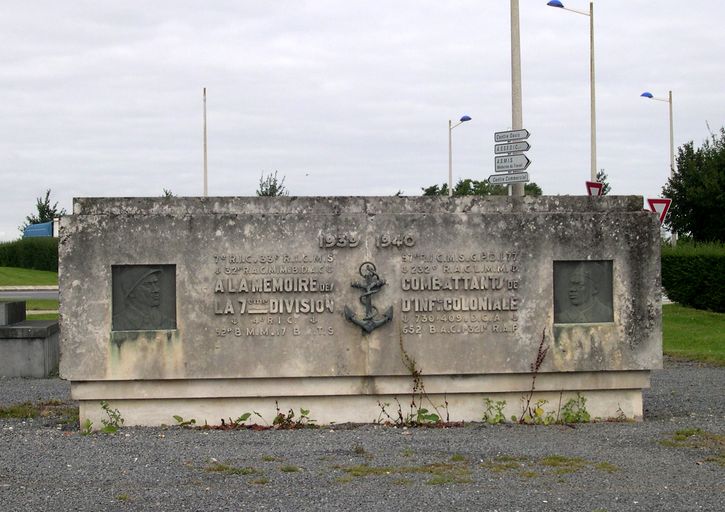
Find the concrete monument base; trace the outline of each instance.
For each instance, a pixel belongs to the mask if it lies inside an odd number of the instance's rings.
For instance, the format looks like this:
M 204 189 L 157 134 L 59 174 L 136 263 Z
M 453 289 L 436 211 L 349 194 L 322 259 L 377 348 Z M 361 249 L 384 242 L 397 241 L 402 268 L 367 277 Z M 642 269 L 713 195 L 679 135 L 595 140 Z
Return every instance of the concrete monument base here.
M 415 372 L 419 372 L 430 401 L 418 405 L 438 411 L 452 421 L 481 421 L 485 398 L 506 401 L 505 416 L 521 415 L 521 397 L 532 389 L 532 373 L 537 371 L 535 401 L 548 400 L 544 408 L 555 412 L 579 391 L 587 399 L 586 407 L 592 418 L 642 418 L 642 389 L 649 386 L 649 370 L 662 367 L 659 238 L 658 218 L 642 208 L 642 197 L 551 197 L 351 197 L 87 198 L 74 200 L 73 215 L 62 218 L 59 269 L 62 347 L 61 376 L 71 381 L 73 397 L 81 402 L 80 418 L 99 425 L 105 414 L 98 405 L 105 399 L 132 425 L 174 424 L 174 415 L 213 425 L 255 410 L 271 423 L 278 410 L 305 408 L 320 424 L 382 420 L 380 402 L 396 418 L 399 400 L 403 415 L 408 414 Z
M 236 418 L 246 412 L 257 411 L 263 417 L 252 416 L 249 421 L 260 424 L 271 423 L 276 414 L 275 401 L 284 414 L 291 408 L 299 415 L 299 408 L 310 409 L 310 417 L 320 424 L 343 423 L 367 423 L 387 420 L 379 404 L 388 404 L 385 408 L 392 418 L 397 418 L 398 400 L 404 415 L 410 413 L 412 379 L 398 376 L 386 377 L 365 377 L 135 381 L 96 381 L 72 383 L 72 397 L 80 402 L 80 416 L 91 420 L 97 426 L 107 417 L 99 406 L 101 400 L 107 400 L 111 407 L 118 409 L 127 424 L 152 426 L 163 424 L 175 424 L 174 415 L 196 420 L 197 425 L 220 425 L 221 419 Z M 587 399 L 586 408 L 592 418 L 641 419 L 643 414 L 642 389 L 649 387 L 649 371 L 624 371 L 620 372 L 582 372 L 538 375 L 532 401 L 545 400 L 544 410 L 556 414 L 567 401 L 579 393 Z M 495 374 L 491 375 L 424 376 L 422 380 L 425 387 L 426 397 L 419 406 L 432 410 L 434 404 L 445 421 L 447 412 L 450 421 L 481 421 L 485 409 L 484 400 L 507 401 L 504 411 L 507 421 L 512 415 L 521 416 L 523 404 L 522 399 L 531 390 L 532 378 L 531 374 Z

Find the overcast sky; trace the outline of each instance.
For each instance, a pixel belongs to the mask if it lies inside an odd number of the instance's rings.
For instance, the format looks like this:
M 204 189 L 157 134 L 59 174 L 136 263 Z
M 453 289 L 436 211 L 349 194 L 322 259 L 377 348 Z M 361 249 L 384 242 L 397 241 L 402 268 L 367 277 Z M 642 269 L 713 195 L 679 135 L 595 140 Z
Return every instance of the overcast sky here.
M 453 131 L 454 178 L 484 179 L 493 173 L 493 133 L 511 127 L 509 1 L 241 1 L 25 1 L 5 2 L 0 20 L 0 241 L 18 238 L 18 227 L 47 188 L 60 206 L 70 210 L 73 196 L 161 196 L 165 187 L 180 196 L 203 195 L 202 88 L 208 88 L 209 196 L 254 195 L 262 173 L 277 171 L 292 195 L 391 195 L 401 189 L 405 195 L 420 195 L 422 187 L 448 180 L 448 121 L 466 114 L 474 118 Z M 598 147 L 598 166 L 608 173 L 613 193 L 657 197 L 669 173 L 668 104 L 639 97 L 645 89 L 662 98 L 672 89 L 676 147 L 692 139 L 698 146 L 708 136 L 707 121 L 714 131 L 725 123 L 725 40 L 722 36 L 725 3 L 711 0 L 693 2 L 603 0 L 595 1 L 595 33 Z M 524 126 L 532 133 L 529 174 L 548 194 L 584 194 L 590 166 L 588 17 L 546 6 L 546 0 L 520 0 Z M 567 7 L 589 9 L 585 0 L 568 0 Z

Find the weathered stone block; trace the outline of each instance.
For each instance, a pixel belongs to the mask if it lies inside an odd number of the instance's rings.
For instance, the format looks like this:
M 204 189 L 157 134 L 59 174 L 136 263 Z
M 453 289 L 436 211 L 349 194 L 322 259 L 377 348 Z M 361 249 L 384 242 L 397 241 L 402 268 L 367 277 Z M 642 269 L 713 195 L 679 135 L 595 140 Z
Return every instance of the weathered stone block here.
M 0 301 L 0 326 L 9 325 L 21 322 L 26 319 L 26 305 L 25 301 Z
M 281 384 L 270 397 L 290 396 L 304 378 L 409 378 L 412 366 L 429 376 L 528 375 L 543 334 L 550 349 L 540 369 L 544 373 L 641 371 L 661 367 L 661 312 L 659 292 L 659 230 L 656 217 L 642 210 L 641 197 L 556 197 L 376 198 L 195 198 L 75 199 L 73 215 L 62 219 L 59 272 L 62 326 L 61 375 L 73 381 L 183 380 L 193 385 L 209 379 L 270 380 Z M 354 393 L 376 397 L 377 389 L 362 386 Z
M 58 321 L 28 320 L 8 326 L 0 326 L 0 377 L 14 377 L 45 378 L 56 372 L 59 364 L 59 342 Z

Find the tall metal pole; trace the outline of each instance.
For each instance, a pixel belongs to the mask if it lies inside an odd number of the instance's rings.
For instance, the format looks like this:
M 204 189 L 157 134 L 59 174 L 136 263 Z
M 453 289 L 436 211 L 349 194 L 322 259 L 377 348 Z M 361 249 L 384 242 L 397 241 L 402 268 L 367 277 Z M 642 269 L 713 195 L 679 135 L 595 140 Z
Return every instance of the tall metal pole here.
M 523 129 L 522 112 L 521 70 L 520 39 L 519 10 L 519 0 L 510 0 L 511 29 L 511 55 L 512 111 L 512 130 Z M 515 183 L 510 185 L 509 191 L 509 195 L 516 196 L 524 196 L 524 183 Z
M 206 197 L 208 196 L 208 177 L 207 154 L 207 123 L 206 88 L 203 88 L 203 196 Z
M 670 148 L 670 162 L 671 176 L 674 176 L 675 166 L 674 143 L 673 118 L 673 109 L 672 96 L 672 92 L 670 89 L 669 94 L 669 110 Z
M 449 153 L 448 158 L 449 162 L 448 185 L 448 193 L 449 197 L 452 197 L 452 122 L 450 119 L 448 128 L 449 130 Z
M 673 112 L 672 91 L 670 90 L 668 95 L 669 105 L 669 117 L 670 139 L 670 170 L 671 168 L 670 178 L 674 177 L 675 169 L 674 141 L 673 118 Z M 673 247 L 676 246 L 678 237 L 677 238 L 677 233 L 673 228 L 671 239 L 671 244 Z
M 591 181 L 596 181 L 597 167 L 596 144 L 596 121 L 595 78 L 594 36 L 594 22 L 593 1 L 591 1 L 589 13 L 590 23 L 590 96 L 591 104 L 590 108 L 591 126 Z

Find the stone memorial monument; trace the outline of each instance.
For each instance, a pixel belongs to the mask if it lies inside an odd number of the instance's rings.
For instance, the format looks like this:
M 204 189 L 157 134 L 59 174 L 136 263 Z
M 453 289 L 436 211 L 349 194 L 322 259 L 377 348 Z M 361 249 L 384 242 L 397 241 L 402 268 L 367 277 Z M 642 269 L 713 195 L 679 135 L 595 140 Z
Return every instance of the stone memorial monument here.
M 281 409 L 305 407 L 318 422 L 372 422 L 380 416 L 381 404 L 407 400 L 413 390 L 413 372 L 423 380 L 429 400 L 447 408 L 450 420 L 481 420 L 484 399 L 506 400 L 506 415 L 520 413 L 520 397 L 532 388 L 532 370 L 542 338 L 548 350 L 536 377 L 536 397 L 553 406 L 581 392 L 593 417 L 642 417 L 642 389 L 649 386 L 649 371 L 662 365 L 659 239 L 658 218 L 643 210 L 641 197 L 359 197 L 81 198 L 74 201 L 73 214 L 62 219 L 60 250 L 61 375 L 72 382 L 72 397 L 80 401 L 80 415 L 99 424 L 101 399 L 120 411 L 127 425 L 174 424 L 173 415 L 213 424 L 253 410 L 272 420 L 276 401 Z

